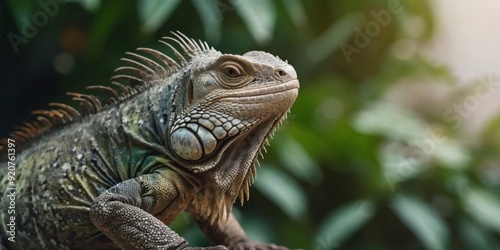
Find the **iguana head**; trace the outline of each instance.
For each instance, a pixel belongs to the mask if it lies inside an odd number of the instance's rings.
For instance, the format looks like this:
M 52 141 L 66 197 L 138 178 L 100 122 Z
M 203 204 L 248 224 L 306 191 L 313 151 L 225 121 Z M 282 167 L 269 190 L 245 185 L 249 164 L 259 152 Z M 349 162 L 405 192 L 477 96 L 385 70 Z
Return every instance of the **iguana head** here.
M 258 129 L 264 124 L 282 117 L 290 108 L 297 96 L 299 84 L 295 70 L 291 65 L 267 53 L 258 51 L 251 51 L 241 56 L 237 55 L 222 55 L 204 63 L 203 67 L 194 68 L 190 77 L 184 98 L 184 106 L 171 127 L 169 135 L 170 146 L 180 160 L 191 162 L 203 162 L 203 160 L 219 153 L 221 147 L 233 138 L 248 135 L 251 130 Z M 213 167 L 203 165 L 193 164 L 192 171 L 203 172 Z
M 288 63 L 266 52 L 253 51 L 240 55 L 223 54 L 201 43 L 181 36 L 174 40 L 182 46 L 189 58 L 184 64 L 187 83 L 179 87 L 176 96 L 176 109 L 167 133 L 170 148 L 179 164 L 193 172 L 210 179 L 203 192 L 215 202 L 212 208 L 207 204 L 200 204 L 206 209 L 212 209 L 212 220 L 225 217 L 235 199 L 239 196 L 242 202 L 248 195 L 248 186 L 253 178 L 255 171 L 254 167 L 257 157 L 271 133 L 275 130 L 286 115 L 297 97 L 299 85 L 295 69 Z

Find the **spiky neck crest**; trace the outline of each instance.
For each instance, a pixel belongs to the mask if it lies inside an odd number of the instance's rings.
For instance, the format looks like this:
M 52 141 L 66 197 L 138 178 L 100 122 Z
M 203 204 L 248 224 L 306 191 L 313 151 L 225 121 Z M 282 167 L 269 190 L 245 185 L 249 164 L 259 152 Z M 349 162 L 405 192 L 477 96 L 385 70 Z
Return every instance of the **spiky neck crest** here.
M 170 48 L 178 60 L 175 60 L 161 52 L 150 48 L 137 48 L 138 53 L 126 52 L 127 58 L 120 58 L 129 65 L 116 68 L 117 74 L 111 78 L 111 86 L 93 85 L 86 88 L 101 93 L 99 95 L 68 92 L 67 94 L 80 103 L 78 109 L 64 103 L 49 103 L 50 109 L 46 110 L 36 110 L 31 113 L 36 116 L 34 121 L 24 122 L 19 126 L 15 127 L 15 131 L 9 134 L 9 138 L 15 140 L 17 147 L 23 148 L 43 135 L 65 126 L 82 120 L 90 116 L 121 103 L 155 85 L 162 83 L 165 79 L 191 64 L 196 58 L 207 57 L 215 57 L 221 54 L 205 42 L 193 40 L 178 31 L 172 33 L 174 37 L 163 37 L 158 41 Z M 0 152 L 4 152 L 7 148 L 7 138 L 2 138 L 0 142 Z M 182 53 L 169 43 L 170 41 L 180 46 Z

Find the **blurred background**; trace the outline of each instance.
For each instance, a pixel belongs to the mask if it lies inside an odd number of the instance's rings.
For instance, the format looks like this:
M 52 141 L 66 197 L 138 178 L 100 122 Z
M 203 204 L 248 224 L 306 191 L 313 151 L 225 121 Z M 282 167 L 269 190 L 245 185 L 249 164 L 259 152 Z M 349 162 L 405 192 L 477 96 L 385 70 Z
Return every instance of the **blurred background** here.
M 500 34 L 497 27 L 500 22 L 500 4 L 493 0 L 468 1 L 464 0 L 354 0 L 350 1 L 262 0 L 190 0 L 109 1 L 93 0 L 58 1 L 54 0 L 8 0 L 0 2 L 0 136 L 5 137 L 19 122 L 33 119 L 29 112 L 36 109 L 46 109 L 49 102 L 56 101 L 76 105 L 65 92 L 84 92 L 87 85 L 106 84 L 126 51 L 133 51 L 138 47 L 149 47 L 170 53 L 157 40 L 176 29 L 191 37 L 203 40 L 224 53 L 241 54 L 251 50 L 263 50 L 288 60 L 297 70 L 301 84 L 299 96 L 284 126 L 277 132 L 259 169 L 250 200 L 242 207 L 236 203 L 234 210 L 249 235 L 256 240 L 275 243 L 297 249 L 495 249 L 500 247 L 500 122 L 499 114 L 500 100 Z M 194 245 L 210 245 L 186 213 L 171 226 Z

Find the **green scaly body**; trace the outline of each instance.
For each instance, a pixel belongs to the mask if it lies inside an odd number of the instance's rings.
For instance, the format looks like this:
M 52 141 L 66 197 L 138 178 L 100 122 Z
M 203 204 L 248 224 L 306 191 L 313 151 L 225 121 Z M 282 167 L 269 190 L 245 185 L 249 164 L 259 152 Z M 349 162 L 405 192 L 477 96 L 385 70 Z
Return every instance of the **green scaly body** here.
M 185 52 L 184 57 L 174 49 L 181 65 L 157 51 L 147 50 L 148 54 L 167 66 L 161 68 L 157 62 L 131 54 L 137 61 L 127 60 L 134 65 L 120 70 L 132 70 L 135 75 L 117 75 L 118 79 L 125 79 L 139 87 L 131 88 L 118 84 L 126 93 L 119 96 L 111 90 L 112 101 L 107 105 L 102 105 L 85 96 L 74 95 L 93 114 L 85 116 L 71 115 L 72 110 L 68 108 L 44 114 L 49 126 L 56 126 L 48 131 L 38 123 L 12 136 L 17 141 L 30 139 L 16 148 L 15 193 L 15 237 L 4 222 L 0 228 L 3 248 L 12 249 L 111 249 L 120 247 L 124 249 L 187 249 L 187 242 L 167 226 L 184 210 L 190 212 L 207 236 L 220 245 L 209 249 L 243 249 L 259 246 L 263 249 L 284 249 L 250 241 L 231 213 L 231 207 L 237 196 L 242 200 L 248 196 L 248 186 L 253 175 L 255 160 L 268 136 L 283 118 L 295 99 L 298 87 L 295 72 L 290 65 L 264 52 L 251 52 L 242 56 L 224 55 L 203 43 L 199 44 L 179 33 L 173 33 L 177 38 L 166 38 L 176 42 Z M 7 163 L 0 162 L 0 203 L 6 209 L 11 202 L 7 191 L 10 186 Z M 0 213 L 0 221 L 7 222 L 12 215 L 4 208 Z M 37 136 L 26 135 L 27 130 Z M 268 69 L 277 72 L 270 75 Z

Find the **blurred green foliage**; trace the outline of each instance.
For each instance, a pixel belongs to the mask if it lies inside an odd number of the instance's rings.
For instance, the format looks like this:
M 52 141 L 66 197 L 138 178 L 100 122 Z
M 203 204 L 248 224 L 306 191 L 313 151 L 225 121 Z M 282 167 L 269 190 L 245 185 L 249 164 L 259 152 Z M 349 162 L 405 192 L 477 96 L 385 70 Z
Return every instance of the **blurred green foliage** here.
M 28 119 L 30 110 L 45 108 L 49 101 L 72 102 L 63 94 L 68 91 L 82 91 L 86 85 L 106 82 L 120 62 L 124 52 L 139 47 L 152 47 L 166 51 L 156 40 L 174 30 L 179 30 L 191 37 L 207 41 L 222 52 L 240 54 L 250 50 L 264 50 L 288 60 L 297 70 L 301 84 L 300 94 L 285 125 L 278 131 L 260 168 L 251 199 L 242 207 L 236 205 L 234 210 L 251 237 L 257 240 L 285 245 L 291 248 L 318 249 L 492 249 L 500 247 L 500 172 L 498 152 L 499 118 L 486 128 L 475 144 L 465 143 L 460 133 L 442 114 L 449 106 L 428 107 L 422 109 L 398 107 L 384 98 L 389 91 L 408 82 L 441 82 L 454 85 L 454 78 L 445 67 L 433 64 L 415 49 L 430 39 L 434 31 L 433 13 L 428 1 L 392 0 L 316 1 L 294 0 L 270 1 L 265 0 L 193 1 L 167 0 L 127 1 L 76 0 L 47 9 L 39 3 L 56 1 L 7 0 L 0 3 L 0 24 L 2 65 L 1 124 L 0 130 L 4 136 L 15 124 Z M 195 245 L 209 244 L 184 213 L 174 224 L 173 228 Z M 24 36 L 26 40 L 13 45 L 12 34 Z M 26 29 L 29 22 L 37 22 L 36 31 Z M 45 23 L 40 12 L 46 13 L 47 19 Z

